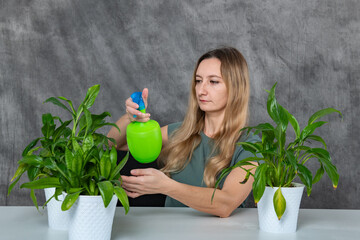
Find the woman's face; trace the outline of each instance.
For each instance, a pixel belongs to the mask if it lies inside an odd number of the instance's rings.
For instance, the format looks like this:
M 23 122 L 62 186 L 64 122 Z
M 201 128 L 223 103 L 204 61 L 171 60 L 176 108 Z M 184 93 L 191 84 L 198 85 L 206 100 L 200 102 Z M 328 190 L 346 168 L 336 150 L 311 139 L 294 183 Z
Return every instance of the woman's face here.
M 195 88 L 197 100 L 201 110 L 207 113 L 222 113 L 225 109 L 227 102 L 228 95 L 226 86 L 222 78 L 221 72 L 220 68 L 221 64 L 220 60 L 216 58 L 212 58 L 208 59 L 204 59 L 199 65 L 196 72 L 195 84 Z

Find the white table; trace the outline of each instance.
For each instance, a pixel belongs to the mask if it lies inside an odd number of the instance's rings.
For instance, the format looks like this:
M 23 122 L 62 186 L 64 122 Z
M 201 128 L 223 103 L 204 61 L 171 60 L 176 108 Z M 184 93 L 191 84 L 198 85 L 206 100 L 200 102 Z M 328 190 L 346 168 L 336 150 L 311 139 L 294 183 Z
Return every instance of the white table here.
M 327 240 L 360 239 L 360 210 L 334 210 L 312 209 L 301 209 L 299 214 L 298 229 L 296 233 L 292 234 L 275 234 L 263 232 L 258 229 L 257 209 L 238 209 L 228 218 L 221 218 L 213 216 L 188 208 L 132 207 L 126 217 L 122 208 L 117 208 L 116 210 L 112 233 L 112 239 L 164 239 L 168 240 L 201 239 L 243 239 L 250 240 L 254 239 L 279 240 L 306 239 Z M 67 232 L 53 230 L 48 228 L 46 210 L 42 215 L 33 207 L 0 207 L 0 240 L 24 239 L 45 240 L 54 240 L 67 239 Z

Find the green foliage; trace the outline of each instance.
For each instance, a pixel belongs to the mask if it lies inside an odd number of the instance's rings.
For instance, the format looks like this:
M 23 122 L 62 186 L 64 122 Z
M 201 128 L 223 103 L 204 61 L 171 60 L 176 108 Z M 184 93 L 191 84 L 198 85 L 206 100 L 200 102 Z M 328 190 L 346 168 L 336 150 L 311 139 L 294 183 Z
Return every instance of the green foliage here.
M 68 210 L 76 201 L 80 195 L 101 195 L 106 208 L 115 194 L 123 204 L 126 214 L 129 209 L 129 204 L 127 196 L 121 185 L 121 180 L 120 171 L 125 164 L 128 158 L 128 153 L 118 165 L 117 163 L 117 152 L 115 148 L 109 148 L 108 141 L 115 141 L 95 131 L 106 125 L 115 126 L 120 133 L 120 129 L 113 123 L 107 123 L 104 119 L 111 115 L 107 111 L 99 115 L 90 113 L 89 109 L 94 103 L 100 89 L 100 85 L 96 85 L 88 89 L 86 96 L 77 109 L 75 109 L 72 101 L 64 97 L 50 97 L 44 103 L 49 102 L 64 109 L 71 114 L 71 119 L 67 121 L 62 121 L 59 117 L 53 116 L 49 113 L 43 114 L 42 119 L 43 126 L 41 129 L 43 136 L 32 141 L 24 150 L 22 154 L 22 159 L 18 162 L 19 166 L 11 180 L 12 182 L 8 190 L 8 195 L 26 171 L 30 182 L 23 183 L 20 187 L 31 189 L 31 197 L 36 207 L 38 206 L 34 190 L 55 187 L 56 189 L 54 197 L 57 198 L 63 191 L 67 193 L 62 205 L 62 210 Z M 72 129 L 68 127 L 72 122 Z
M 253 192 L 255 203 L 259 201 L 263 195 L 266 186 L 275 187 L 279 187 L 274 196 L 273 200 L 275 211 L 280 220 L 286 208 L 286 202 L 281 192 L 281 187 L 290 187 L 297 176 L 305 186 L 307 190 L 307 194 L 311 195 L 312 185 L 320 180 L 325 172 L 329 176 L 335 189 L 338 184 L 339 176 L 336 166 L 333 164 L 325 142 L 321 137 L 313 134 L 315 130 L 327 122 L 317 120 L 322 117 L 331 113 L 339 113 L 342 118 L 341 112 L 333 108 L 328 108 L 315 112 L 309 119 L 307 125 L 301 130 L 298 122 L 294 116 L 292 115 L 276 101 L 275 90 L 277 84 L 276 82 L 268 93 L 267 108 L 268 114 L 275 123 L 275 125 L 268 123 L 262 123 L 253 127 L 247 127 L 241 130 L 248 133 L 253 130 L 255 134 L 261 133 L 262 137 L 261 142 L 253 143 L 243 142 L 237 143 L 247 151 L 253 153 L 255 157 L 250 157 L 242 160 L 232 167 L 223 170 L 218 179 L 216 186 L 233 168 L 240 167 L 254 177 L 253 188 Z M 314 177 L 310 171 L 305 165 L 309 159 L 318 161 L 319 167 Z M 293 128 L 295 135 L 295 140 L 287 144 L 286 139 L 287 131 L 289 122 Z M 320 142 L 325 148 L 312 148 L 305 145 L 312 141 Z M 254 161 L 260 164 L 256 169 L 255 174 L 250 172 L 254 167 L 246 169 L 243 166 L 254 166 Z

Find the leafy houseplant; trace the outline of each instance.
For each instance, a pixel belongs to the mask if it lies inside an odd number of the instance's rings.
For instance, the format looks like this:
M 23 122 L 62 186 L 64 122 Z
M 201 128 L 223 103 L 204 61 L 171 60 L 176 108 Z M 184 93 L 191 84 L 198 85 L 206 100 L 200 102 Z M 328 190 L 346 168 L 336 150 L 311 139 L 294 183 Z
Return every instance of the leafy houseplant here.
M 129 209 L 129 205 L 127 196 L 121 185 L 120 171 L 127 161 L 128 155 L 117 165 L 117 153 L 115 148 L 110 148 L 108 144 L 109 140 L 115 143 L 114 139 L 108 139 L 105 135 L 95 132 L 100 128 L 107 125 L 113 126 L 120 130 L 115 124 L 106 122 L 104 118 L 111 115 L 107 111 L 99 115 L 90 113 L 89 109 L 94 103 L 100 89 L 100 85 L 96 85 L 88 89 L 86 96 L 77 109 L 75 109 L 72 102 L 64 97 L 51 97 L 44 102 L 50 102 L 68 111 L 73 118 L 64 122 L 58 117 L 53 116 L 50 114 L 44 114 L 42 118 L 43 123 L 42 132 L 44 136 L 33 141 L 26 147 L 22 154 L 23 158 L 19 162 L 19 166 L 12 180 L 16 180 L 9 186 L 9 193 L 25 172 L 27 172 L 30 181 L 21 185 L 21 188 L 27 188 L 31 189 L 31 197 L 36 207 L 37 201 L 34 193 L 34 189 L 56 188 L 54 196 L 56 199 L 64 190 L 67 194 L 61 206 L 62 210 L 68 210 L 76 201 L 80 195 L 101 195 L 106 208 L 115 194 L 124 207 L 126 214 Z M 60 126 L 56 127 L 55 120 L 60 121 Z M 36 147 L 40 139 L 41 146 Z M 62 103 L 66 102 L 70 108 Z M 72 122 L 72 129 L 68 127 Z
M 328 108 L 318 111 L 311 116 L 308 121 L 307 126 L 301 130 L 298 122 L 294 116 L 292 115 L 276 101 L 275 94 L 275 90 L 277 83 L 275 83 L 269 93 L 267 101 L 267 111 L 272 120 L 277 124 L 274 126 L 269 123 L 262 123 L 256 126 L 243 128 L 242 131 L 247 130 L 247 135 L 253 129 L 255 134 L 261 133 L 262 137 L 261 142 L 252 143 L 246 142 L 239 142 L 238 145 L 241 145 L 246 151 L 250 151 L 255 156 L 244 159 L 233 166 L 223 170 L 218 179 L 215 190 L 220 182 L 233 168 L 239 167 L 247 172 L 245 179 L 242 183 L 246 182 L 250 176 L 254 176 L 253 189 L 254 200 L 257 204 L 264 194 L 265 186 L 274 187 L 278 187 L 273 197 L 273 203 L 276 214 L 280 221 L 286 209 L 286 201 L 282 193 L 281 189 L 287 187 L 294 187 L 293 182 L 297 176 L 306 187 L 308 196 L 311 195 L 312 185 L 320 180 L 325 171 L 330 178 L 335 189 L 338 185 L 339 175 L 336 168 L 333 164 L 325 142 L 322 137 L 312 134 L 316 129 L 327 122 L 317 120 L 325 115 L 336 112 L 342 116 L 341 112 L 333 108 Z M 317 160 L 320 166 L 313 177 L 312 172 L 305 165 L 311 159 Z M 287 144 L 286 139 L 287 129 L 290 122 L 295 132 L 295 140 Z M 306 144 L 311 141 L 315 141 L 322 144 L 325 148 L 312 148 Z M 255 175 L 250 171 L 256 168 Z M 260 163 L 259 165 L 252 163 L 254 162 Z M 251 166 L 247 169 L 243 166 Z

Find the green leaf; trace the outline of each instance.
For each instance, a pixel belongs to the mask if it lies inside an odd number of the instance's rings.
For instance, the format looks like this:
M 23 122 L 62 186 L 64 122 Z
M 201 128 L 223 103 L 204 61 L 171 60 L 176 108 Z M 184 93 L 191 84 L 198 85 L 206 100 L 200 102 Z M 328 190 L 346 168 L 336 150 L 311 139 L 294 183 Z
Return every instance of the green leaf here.
M 238 142 L 237 145 L 239 145 L 243 147 L 245 151 L 249 151 L 253 153 L 254 155 L 257 151 L 258 152 L 262 150 L 257 144 L 249 142 Z
M 72 145 L 75 152 L 77 152 L 81 150 L 81 148 L 79 144 L 75 138 L 72 138 Z
M 111 152 L 110 150 L 110 155 L 111 169 L 114 169 L 116 167 L 117 159 L 117 151 L 115 147 L 112 147 Z
M 119 187 L 120 186 L 115 186 L 114 189 L 114 191 L 117 197 L 121 203 L 124 208 L 125 212 L 125 214 L 127 214 L 129 210 L 129 202 L 128 197 L 126 193 L 123 188 Z
M 104 118 L 108 116 L 111 117 L 111 114 L 108 112 L 103 112 L 103 113 L 99 115 L 93 114 L 92 113 L 92 117 L 93 127 L 95 127 L 99 124 L 101 124 L 105 122 Z
M 275 83 L 272 88 L 269 92 L 267 103 L 267 109 L 269 116 L 273 119 L 276 124 L 280 125 L 283 132 L 286 131 L 286 130 L 288 123 L 287 111 L 280 105 L 277 103 L 275 95 L 275 90 L 277 83 Z
M 109 176 L 111 171 L 111 164 L 109 155 L 109 151 L 107 150 L 102 156 L 100 160 L 100 172 L 101 176 L 102 176 L 106 179 L 108 179 Z
M 37 180 L 31 181 L 33 182 L 28 182 L 21 185 L 20 188 L 38 189 L 41 189 L 55 187 L 61 187 L 60 183 L 58 178 L 54 177 L 48 177 L 46 178 L 41 178 Z
M 81 192 L 80 190 L 79 192 L 68 194 L 66 196 L 61 206 L 62 211 L 65 211 L 70 209 L 79 197 L 79 196 Z
M 300 134 L 300 127 L 296 118 L 285 109 L 284 108 L 285 113 L 286 111 L 287 117 L 294 130 L 296 137 L 297 138 L 299 138 Z
M 74 158 L 73 154 L 67 147 L 65 150 L 65 160 L 66 166 L 68 169 L 72 169 L 72 165 Z
M 98 94 L 100 89 L 100 85 L 95 85 L 91 87 L 90 87 L 87 92 L 86 96 L 83 102 L 83 106 L 87 109 L 88 109 L 93 105 L 96 98 Z
M 126 156 L 122 159 L 115 169 L 112 171 L 109 179 L 111 180 L 114 179 L 115 176 L 120 173 L 121 170 L 125 165 L 128 160 L 129 154 L 129 152 L 127 152 Z
M 306 152 L 315 154 L 320 157 L 327 159 L 329 161 L 331 161 L 331 158 L 329 152 L 327 150 L 320 148 L 312 148 L 308 151 Z
M 9 195 L 13 188 L 21 178 L 21 177 L 23 174 L 28 168 L 29 167 L 25 164 L 21 164 L 16 171 L 13 178 L 10 180 L 13 181 L 16 177 L 16 180 L 12 183 L 10 185 L 8 189 L 8 195 Z
M 53 97 L 51 97 L 49 98 L 43 102 L 45 103 L 50 102 L 66 110 L 72 114 L 73 115 L 72 111 L 71 111 L 62 103 L 57 99 Z
M 275 211 L 278 218 L 278 220 L 280 220 L 284 213 L 286 209 L 286 202 L 284 196 L 282 195 L 281 188 L 279 187 L 274 194 L 273 201 Z
M 261 164 L 259 165 L 261 166 L 257 167 L 254 178 L 253 187 L 253 192 L 255 204 L 258 203 L 261 198 L 262 197 L 265 190 L 265 188 L 267 176 L 268 165 L 266 164 Z
M 280 123 L 278 124 L 280 125 L 283 132 L 285 133 L 288 126 L 289 121 L 288 116 L 289 113 L 288 112 L 285 108 L 278 104 L 278 114 Z
M 269 115 L 275 122 L 275 123 L 279 124 L 280 122 L 278 114 L 278 105 L 275 96 L 275 91 L 277 83 L 275 83 L 272 88 L 269 92 L 268 98 L 267 101 L 267 110 Z
M 278 145 L 278 149 L 280 150 L 280 153 L 278 154 L 282 155 L 283 153 L 286 140 L 286 131 L 283 131 L 282 126 L 281 124 L 277 126 L 275 131 L 274 132 L 275 137 L 278 141 L 279 147 Z
M 82 168 L 83 160 L 83 156 L 81 151 L 77 151 L 74 156 L 72 163 L 72 165 L 71 170 L 77 175 L 75 176 L 80 176 L 80 175 Z
M 323 109 L 318 111 L 311 116 L 308 121 L 308 125 L 312 124 L 314 121 L 322 117 L 331 113 L 332 113 L 336 112 L 340 114 L 341 117 L 343 117 L 342 113 L 339 111 L 333 108 L 325 108 L 327 109 Z
M 20 164 L 17 169 L 14 175 L 11 180 L 12 181 L 16 178 L 21 177 L 24 172 L 28 169 L 28 165 L 24 163 L 22 164 Z
M 263 150 L 268 150 L 273 149 L 274 141 L 275 138 L 274 129 L 270 131 L 262 131 L 262 138 Z
M 32 198 L 33 203 L 37 210 L 39 210 L 37 200 L 35 193 L 33 189 L 31 189 L 30 194 L 31 200 Z
M 290 164 L 295 170 L 296 172 L 297 170 L 297 163 L 296 159 L 294 155 L 294 152 L 290 150 L 289 150 L 287 151 L 286 152 L 287 160 L 288 160 Z
M 73 115 L 75 115 L 76 114 L 71 100 L 68 100 L 67 98 L 60 96 L 58 98 L 67 102 L 71 108 Z
M 36 145 L 40 138 L 36 138 L 38 139 L 33 140 L 24 150 L 22 154 L 23 157 L 27 155 L 30 150 Z
M 333 185 L 333 188 L 336 189 L 338 184 L 339 179 L 339 175 L 337 169 L 335 165 L 333 165 L 329 159 L 323 157 L 319 157 L 318 159 L 320 163 L 321 163 L 325 170 L 325 171 L 331 180 Z
M 293 151 L 307 151 L 311 150 L 311 148 L 307 146 L 298 146 L 294 148 L 293 147 Z
M 53 135 L 56 125 L 54 123 L 54 121 L 52 115 L 49 113 L 42 115 L 43 127 L 42 126 L 41 130 L 43 134 L 46 139 L 51 138 L 49 137 Z
M 94 145 L 94 143 L 93 136 L 91 135 L 89 135 L 84 139 L 82 149 L 84 152 L 85 153 L 89 151 Z
M 254 129 L 262 131 L 273 131 L 274 129 L 274 128 L 271 124 L 267 123 L 261 123 L 254 127 L 249 127 L 252 129 Z M 249 128 L 248 126 L 247 128 Z
M 321 165 L 319 169 L 317 171 L 315 176 L 313 180 L 313 184 L 317 183 L 322 177 L 324 173 L 324 167 Z
M 43 125 L 49 124 L 50 125 L 54 125 L 54 121 L 53 116 L 49 113 L 44 114 L 42 115 L 42 119 Z
M 56 129 L 53 135 L 53 139 L 55 140 L 62 135 L 64 135 L 65 134 L 66 128 L 72 121 L 73 120 L 69 120 L 63 123 L 62 124 L 61 126 Z
M 92 133 L 93 133 L 98 129 L 104 126 L 112 126 L 116 128 L 119 132 L 120 134 L 120 130 L 119 128 L 116 124 L 112 123 L 102 123 L 104 124 L 100 124 L 95 127 L 92 129 Z
M 248 180 L 251 174 L 251 171 L 247 171 L 247 173 L 243 181 L 239 182 L 241 184 L 245 184 Z
M 306 187 L 307 191 L 307 195 L 310 196 L 312 188 L 312 174 L 310 170 L 303 165 L 299 164 L 298 165 L 298 172 L 297 174 L 303 183 Z
M 104 182 L 100 182 L 97 184 L 99 188 L 100 192 L 101 195 L 104 203 L 105 209 L 108 206 L 112 199 L 114 192 L 114 188 L 111 182 L 109 181 L 102 181 Z
M 30 164 L 28 165 L 39 167 L 43 165 L 43 159 L 41 157 L 34 155 L 26 155 L 28 156 L 24 156 L 20 161 L 18 161 L 19 166 L 21 164 Z
M 70 194 L 81 192 L 85 189 L 83 188 L 70 188 L 67 192 Z
M 38 174 L 40 169 L 38 168 L 40 167 L 33 166 L 29 166 L 28 170 L 27 171 L 28 177 L 30 181 L 33 181 Z
M 314 132 L 316 128 L 320 127 L 326 123 L 328 122 L 318 121 L 320 122 L 316 122 L 309 125 L 305 127 L 302 131 L 300 135 L 300 139 L 303 141 L 310 135 Z
M 51 170 L 54 170 L 55 172 L 56 168 L 55 161 L 51 158 L 45 158 L 43 162 L 44 162 L 43 166 Z
M 320 136 L 312 135 L 308 135 L 306 139 L 309 139 L 320 142 L 324 145 L 325 149 L 327 149 L 327 146 L 324 140 Z
M 90 111 L 88 109 L 84 108 L 84 113 L 86 121 L 86 128 L 85 133 L 86 131 L 85 136 L 88 133 L 92 125 L 92 119 Z

